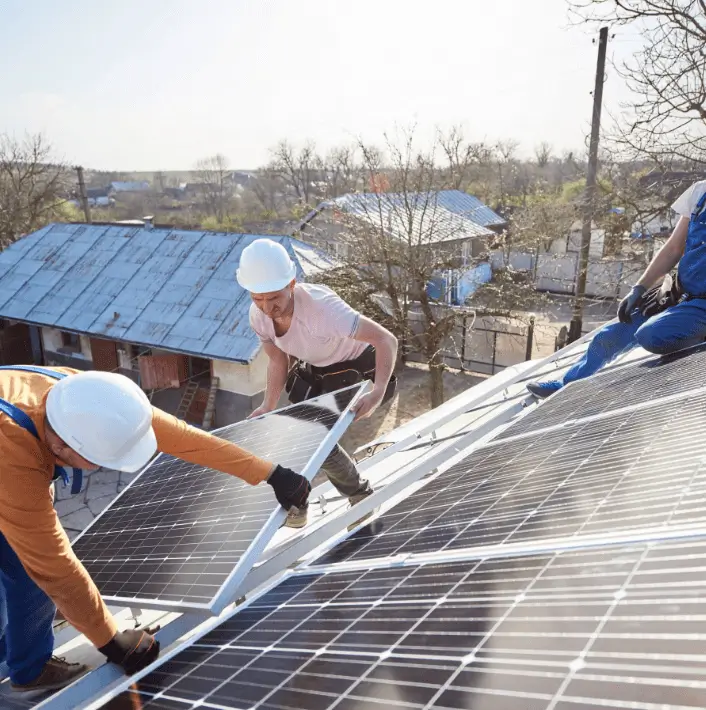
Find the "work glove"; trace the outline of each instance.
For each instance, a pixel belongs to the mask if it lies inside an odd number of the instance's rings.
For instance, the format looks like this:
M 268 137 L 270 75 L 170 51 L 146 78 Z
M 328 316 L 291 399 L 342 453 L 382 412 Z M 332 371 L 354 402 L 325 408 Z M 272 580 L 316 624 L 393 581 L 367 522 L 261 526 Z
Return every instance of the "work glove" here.
M 274 490 L 275 496 L 282 507 L 288 512 L 292 506 L 302 510 L 307 504 L 309 494 L 311 490 L 311 486 L 308 480 L 303 476 L 290 469 L 277 465 L 267 480 Z
M 647 290 L 645 286 L 639 285 L 635 285 L 625 297 L 621 300 L 618 310 L 618 317 L 621 323 L 631 323 L 633 311 L 640 306 Z
M 110 662 L 122 667 L 126 675 L 131 675 L 143 669 L 152 663 L 159 656 L 160 643 L 153 635 L 158 631 L 159 627 L 144 629 L 136 629 L 117 632 L 111 641 L 98 649 Z

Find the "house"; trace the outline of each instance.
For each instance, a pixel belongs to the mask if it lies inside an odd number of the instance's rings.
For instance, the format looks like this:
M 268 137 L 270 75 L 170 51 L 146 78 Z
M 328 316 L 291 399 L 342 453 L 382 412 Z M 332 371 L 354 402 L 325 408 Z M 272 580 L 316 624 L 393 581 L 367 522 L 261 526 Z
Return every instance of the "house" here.
M 259 236 L 161 228 L 146 224 L 52 224 L 15 242 L 0 253 L 0 318 L 24 327 L 24 343 L 13 342 L 13 351 L 33 352 L 35 364 L 118 371 L 132 378 L 149 392 L 155 404 L 173 412 L 184 402 L 185 390 L 196 390 L 186 412 L 194 423 L 200 423 L 210 392 L 215 398 L 215 424 L 224 425 L 239 420 L 253 409 L 265 385 L 267 358 L 249 324 L 250 296 L 236 283 L 235 274 L 242 249 Z M 273 237 L 284 244 L 297 266 L 298 277 L 305 279 L 334 265 L 332 259 L 292 237 Z
M 147 181 L 113 181 L 110 185 L 111 191 L 114 193 L 139 192 L 144 192 L 150 190 L 150 183 Z
M 348 256 L 349 246 L 341 234 L 345 225 L 344 216 L 352 217 L 376 229 L 381 227 L 388 233 L 401 239 L 407 239 L 410 218 L 420 243 L 454 245 L 458 246 L 460 256 L 464 263 L 486 251 L 488 240 L 507 226 L 505 220 L 475 197 L 456 190 L 448 190 L 431 193 L 361 193 L 349 194 L 323 203 L 305 217 L 294 233 L 337 256 L 344 258 Z
M 94 207 L 108 207 L 114 204 L 115 200 L 111 196 L 111 192 L 112 188 L 109 186 L 104 187 L 94 188 L 89 188 L 86 190 L 86 194 L 89 206 Z

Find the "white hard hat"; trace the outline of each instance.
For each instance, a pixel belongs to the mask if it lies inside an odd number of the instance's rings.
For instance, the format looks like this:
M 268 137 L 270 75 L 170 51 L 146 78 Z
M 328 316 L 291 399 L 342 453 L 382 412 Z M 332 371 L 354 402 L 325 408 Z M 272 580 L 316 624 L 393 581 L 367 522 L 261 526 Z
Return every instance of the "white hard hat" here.
M 266 293 L 278 291 L 286 287 L 296 276 L 296 267 L 285 248 L 281 244 L 270 239 L 258 239 L 253 242 L 242 251 L 239 267 L 236 273 L 237 280 L 241 287 L 252 293 Z
M 48 394 L 46 404 L 46 415 L 49 423 L 59 437 L 72 449 L 91 463 L 126 472 L 136 472 L 148 463 L 157 450 L 157 441 L 152 426 L 153 410 L 147 397 L 137 384 L 125 376 L 113 373 L 97 371 L 88 371 L 67 376 L 53 385 Z

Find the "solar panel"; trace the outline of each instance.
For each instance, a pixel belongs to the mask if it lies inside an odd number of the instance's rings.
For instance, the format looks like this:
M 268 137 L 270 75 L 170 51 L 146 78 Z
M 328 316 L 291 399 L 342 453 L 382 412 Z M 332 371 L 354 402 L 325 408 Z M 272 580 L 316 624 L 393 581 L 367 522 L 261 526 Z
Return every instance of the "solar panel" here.
M 269 485 L 251 486 L 240 479 L 168 456 L 162 455 L 138 477 L 73 544 L 74 549 L 106 600 L 160 608 L 214 608 L 226 582 L 231 589 L 235 578 L 245 573 L 276 529 L 275 511 L 283 514 Z M 361 386 L 357 386 L 304 402 L 257 419 L 241 422 L 215 432 L 220 437 L 237 444 L 268 460 L 282 464 L 312 477 L 345 428 L 331 432 L 347 410 Z
M 479 559 L 453 563 L 293 576 L 204 636 L 104 708 L 117 709 L 138 707 L 148 710 L 202 708 L 278 710 L 374 710 L 405 708 L 499 710 L 521 706 L 524 710 L 584 710 L 601 707 L 653 710 L 659 707 L 706 707 L 706 681 L 702 678 L 706 632 L 706 541 L 648 544 L 504 559 Z
M 680 352 L 673 355 L 643 361 L 572 383 L 570 387 L 561 390 L 496 437 L 498 440 L 550 427 L 573 419 L 584 418 L 660 398 L 687 393 L 696 387 L 703 386 L 706 373 L 706 345 Z
M 381 557 L 396 554 L 451 550 L 479 545 L 531 542 L 599 533 L 608 535 L 623 531 L 706 522 L 706 441 L 702 435 L 706 427 L 706 393 L 689 398 L 671 401 L 655 409 L 641 409 L 506 442 L 491 443 L 437 477 L 324 556 L 323 564 Z

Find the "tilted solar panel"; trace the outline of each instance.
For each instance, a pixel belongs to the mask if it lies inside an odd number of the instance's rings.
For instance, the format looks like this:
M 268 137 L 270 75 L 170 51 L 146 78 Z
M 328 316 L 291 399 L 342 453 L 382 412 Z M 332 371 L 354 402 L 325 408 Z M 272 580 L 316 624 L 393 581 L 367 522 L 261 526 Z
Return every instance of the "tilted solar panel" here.
M 641 409 L 506 442 L 492 443 L 437 477 L 324 556 L 322 564 L 381 557 L 395 554 L 440 551 L 476 546 L 538 541 L 600 533 L 610 536 L 623 531 L 706 522 L 706 394 L 666 403 L 657 409 Z
M 392 709 L 485 710 L 584 710 L 601 707 L 653 710 L 657 707 L 706 707 L 706 682 L 703 677 L 704 645 L 706 638 L 706 541 L 633 545 L 546 555 L 294 576 L 208 633 L 105 707 L 111 709 L 221 708 L 271 710 L 374 710 Z
M 236 477 L 163 455 L 144 471 L 96 520 L 73 544 L 74 549 L 106 600 L 160 608 L 210 608 L 235 570 L 247 571 L 254 561 L 253 557 L 276 530 L 269 521 L 279 508 L 271 487 L 265 484 L 251 486 Z M 312 477 L 345 428 L 332 434 L 332 429 L 347 411 L 360 386 L 356 386 L 222 429 L 215 434 L 269 460 L 287 466 Z M 315 457 L 318 462 L 312 469 L 310 463 Z
M 652 358 L 605 372 L 600 372 L 594 377 L 575 382 L 558 392 L 497 436 L 498 440 L 550 427 L 574 419 L 583 418 L 669 396 L 684 394 L 698 387 L 706 386 L 706 346 L 699 347 L 664 357 Z

